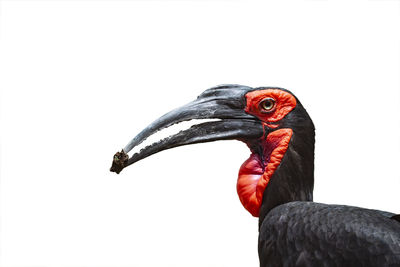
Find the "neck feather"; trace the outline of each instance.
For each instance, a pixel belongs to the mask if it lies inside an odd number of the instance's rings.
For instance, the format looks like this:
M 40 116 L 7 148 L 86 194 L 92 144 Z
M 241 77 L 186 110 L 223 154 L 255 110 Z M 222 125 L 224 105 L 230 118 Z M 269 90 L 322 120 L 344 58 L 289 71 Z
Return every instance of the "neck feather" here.
M 264 192 L 259 215 L 259 221 L 260 225 L 270 210 L 279 205 L 294 201 L 313 201 L 314 171 L 314 130 L 304 132 L 301 130 L 294 131 L 287 150 L 278 167 L 273 174 Z

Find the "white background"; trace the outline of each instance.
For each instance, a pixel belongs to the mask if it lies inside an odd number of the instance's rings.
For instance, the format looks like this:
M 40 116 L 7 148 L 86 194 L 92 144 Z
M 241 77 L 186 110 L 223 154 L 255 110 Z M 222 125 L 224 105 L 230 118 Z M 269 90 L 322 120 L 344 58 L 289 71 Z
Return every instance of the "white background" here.
M 144 127 L 162 114 L 193 99 L 205 89 L 222 83 L 237 83 L 252 86 L 278 86 L 290 89 L 297 95 L 312 117 L 317 129 L 315 185 L 315 202 L 340 203 L 400 212 L 400 1 L 312 1 L 0 1 L 1 65 L 1 204 L 0 265 L 5 266 L 257 266 L 257 221 L 240 205 L 235 188 L 238 169 L 249 153 L 245 145 L 236 141 L 227 141 L 182 147 L 157 154 L 130 167 L 118 175 L 108 172 L 113 155 Z

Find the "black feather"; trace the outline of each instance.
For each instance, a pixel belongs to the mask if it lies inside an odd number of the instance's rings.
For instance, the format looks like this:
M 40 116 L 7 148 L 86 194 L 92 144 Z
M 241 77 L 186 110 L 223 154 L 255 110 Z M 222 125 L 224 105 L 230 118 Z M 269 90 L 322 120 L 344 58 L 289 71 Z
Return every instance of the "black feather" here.
M 400 266 L 400 224 L 390 218 L 393 214 L 380 211 L 340 205 L 331 205 L 309 202 L 292 202 L 275 207 L 269 212 L 261 226 L 259 240 L 260 267 L 269 266 L 386 266 Z
M 294 132 L 288 148 L 279 166 L 273 175 L 263 195 L 263 201 L 260 211 L 259 259 L 261 267 L 270 266 L 362 266 L 368 267 L 377 266 L 385 266 L 400 267 L 400 216 L 388 212 L 341 205 L 332 205 L 313 203 L 314 165 L 314 126 L 306 111 L 298 101 L 296 108 L 279 122 L 279 128 L 291 128 Z
M 398 221 L 399 223 L 400 221 L 400 214 L 396 215 L 395 215 L 390 218 Z

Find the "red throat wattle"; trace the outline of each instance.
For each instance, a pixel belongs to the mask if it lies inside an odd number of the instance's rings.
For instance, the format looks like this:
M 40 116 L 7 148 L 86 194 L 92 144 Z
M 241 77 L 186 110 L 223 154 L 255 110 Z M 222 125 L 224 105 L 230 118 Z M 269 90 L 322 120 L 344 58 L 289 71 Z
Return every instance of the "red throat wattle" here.
M 272 176 L 280 164 L 288 148 L 294 130 L 288 128 L 284 128 L 270 132 L 267 136 L 263 136 L 261 141 L 263 149 L 263 156 L 253 152 L 247 160 L 242 165 L 239 171 L 239 175 L 237 183 L 237 191 L 242 205 L 254 216 L 258 218 L 259 214 L 264 192 Z M 273 129 L 277 128 L 281 120 L 291 111 L 296 107 L 296 100 L 293 95 L 285 91 L 277 89 L 266 89 L 253 91 L 246 94 L 246 99 L 247 103 L 245 111 L 259 118 L 262 122 L 264 126 Z M 266 100 L 270 101 L 267 107 L 261 104 Z
M 242 165 L 239 171 L 239 175 L 237 183 L 237 191 L 242 204 L 253 216 L 258 217 L 260 208 L 261 207 L 263 194 L 273 174 L 279 165 L 288 147 L 292 134 L 292 129 L 279 129 L 269 134 L 266 139 L 263 159 L 257 153 L 252 153 L 249 158 Z

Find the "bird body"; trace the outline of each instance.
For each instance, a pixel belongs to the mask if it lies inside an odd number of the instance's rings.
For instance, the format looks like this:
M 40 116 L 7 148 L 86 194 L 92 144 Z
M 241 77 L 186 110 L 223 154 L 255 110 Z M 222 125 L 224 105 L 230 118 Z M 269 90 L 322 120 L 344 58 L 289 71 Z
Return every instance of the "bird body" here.
M 399 216 L 387 212 L 340 205 L 330 205 L 313 202 L 314 172 L 314 124 L 299 100 L 290 91 L 281 88 L 269 87 L 252 88 L 240 85 L 223 85 L 206 90 L 195 100 L 160 117 L 141 132 L 120 152 L 115 155 L 111 170 L 118 173 L 125 167 L 160 151 L 184 145 L 221 140 L 235 139 L 246 143 L 251 152 L 249 159 L 244 162 L 239 171 L 237 186 L 239 198 L 245 209 L 259 219 L 259 249 L 260 266 L 388 266 L 400 266 L 400 227 Z M 144 141 L 151 135 L 172 125 L 194 119 L 218 119 L 199 124 L 147 146 L 129 158 L 126 153 Z
M 259 245 L 260 266 L 378 266 L 400 266 L 400 223 L 390 218 L 395 214 L 381 211 L 342 205 L 330 205 L 312 202 L 293 201 L 273 208 L 267 215 L 260 226 Z

